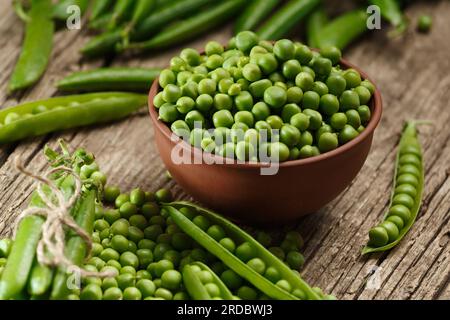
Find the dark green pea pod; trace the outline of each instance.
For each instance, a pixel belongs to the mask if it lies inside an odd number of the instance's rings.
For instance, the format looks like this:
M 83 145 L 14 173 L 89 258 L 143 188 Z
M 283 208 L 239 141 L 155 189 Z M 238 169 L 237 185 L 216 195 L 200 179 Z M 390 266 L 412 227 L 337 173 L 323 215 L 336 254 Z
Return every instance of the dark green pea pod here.
M 28 13 L 29 19 L 26 24 L 25 37 L 23 42 L 22 51 L 15 67 L 9 83 L 9 90 L 11 92 L 27 88 L 36 83 L 41 77 L 45 71 L 50 57 L 53 45 L 54 23 L 51 17 L 51 12 L 52 4 L 51 0 L 31 0 L 31 8 Z
M 245 2 L 244 0 L 230 0 L 209 8 L 209 10 L 197 14 L 183 21 L 174 24 L 164 30 L 153 38 L 147 41 L 136 43 L 131 43 L 127 48 L 147 51 L 145 50 L 151 50 L 164 49 L 188 40 L 215 27 L 225 21 L 232 16 L 242 7 Z M 119 48 L 123 50 L 125 48 Z
M 413 226 L 419 212 L 422 200 L 422 196 L 424 183 L 424 169 L 422 155 L 422 149 L 418 140 L 416 126 L 420 122 L 408 122 L 405 126 L 398 148 L 392 194 L 388 212 L 384 215 L 383 222 L 389 219 L 390 215 L 389 213 L 390 209 L 394 207 L 394 198 L 396 195 L 396 189 L 399 185 L 399 172 L 402 168 L 401 157 L 405 155 L 413 155 L 419 161 L 415 161 L 415 165 L 418 170 L 418 183 L 415 187 L 416 190 L 413 207 L 409 208 L 410 215 L 403 217 L 403 224 L 402 228 L 398 228 L 398 235 L 395 240 L 389 239 L 385 245 L 376 246 L 370 243 L 363 248 L 362 253 L 363 255 L 369 253 L 386 251 L 393 248 L 400 242 Z M 404 221 L 405 217 L 409 221 Z M 382 232 L 384 229 L 381 224 Z M 377 232 L 378 229 L 374 231 Z
M 305 17 L 314 10 L 315 7 L 320 4 L 321 0 L 291 0 L 281 8 L 258 29 L 257 33 L 262 40 L 279 40 L 285 36 Z
M 307 41 L 309 47 L 317 48 L 319 42 L 318 38 L 320 32 L 323 28 L 329 21 L 328 16 L 324 8 L 320 6 L 308 17 L 306 25 Z
M 55 98 L 27 103 L 13 107 L 4 109 L 0 111 L 0 123 L 4 123 L 0 128 L 0 143 L 7 143 L 60 130 L 99 123 L 103 123 L 120 119 L 128 115 L 147 104 L 147 99 L 146 95 L 120 92 L 107 92 L 105 93 L 99 93 L 59 97 Z
M 89 0 L 61 0 L 54 6 L 52 11 L 53 11 L 52 15 L 54 19 L 60 20 L 63 21 L 67 20 L 71 15 L 72 14 L 69 10 L 71 6 L 77 6 L 80 10 L 81 15 L 83 15 L 86 11 L 88 7 L 89 3 Z
M 370 4 L 378 6 L 380 9 L 381 16 L 392 25 L 394 29 L 391 35 L 397 35 L 403 33 L 407 28 L 408 22 L 405 16 L 401 10 L 398 1 L 394 0 L 369 0 Z
M 85 230 L 88 234 L 92 234 L 95 217 L 96 190 L 89 190 L 84 194 L 83 194 L 79 201 L 78 207 L 74 213 L 75 219 L 78 225 Z M 87 250 L 87 245 L 82 238 L 75 234 L 71 234 L 66 244 L 65 254 L 67 258 L 77 265 L 81 265 L 89 252 Z M 57 269 L 54 279 L 50 298 L 56 300 L 67 299 L 67 297 L 70 293 L 70 289 L 68 287 L 67 282 L 69 275 L 64 268 L 61 267 Z
M 136 25 L 140 23 L 144 19 L 148 16 L 149 16 L 155 7 L 156 3 L 156 0 L 136 0 L 136 3 L 133 12 L 132 17 L 130 21 L 126 27 L 123 32 L 124 44 L 130 43 L 129 42 L 129 36 L 130 32 L 134 29 Z
M 112 13 L 110 12 L 106 12 L 108 13 L 103 14 L 99 17 L 94 20 L 90 21 L 88 25 L 88 28 L 95 31 L 100 31 L 104 32 L 108 23 L 112 18 Z M 94 40 L 97 37 L 93 37 Z M 88 44 L 90 42 L 89 40 Z
M 53 277 L 53 269 L 47 266 L 40 265 L 36 259 L 32 268 L 28 282 L 28 293 L 32 296 L 41 296 L 45 294 L 50 287 L 52 283 Z
M 367 13 L 363 10 L 356 10 L 347 12 L 331 21 L 321 30 L 317 36 L 317 47 L 322 48 L 329 46 L 334 46 L 342 50 L 346 47 L 353 41 L 367 31 Z
M 298 289 L 302 291 L 307 299 L 316 300 L 322 299 L 312 288 L 288 267 L 248 234 L 237 226 L 214 212 L 208 210 L 194 205 L 188 202 L 176 202 L 164 205 L 164 207 L 169 213 L 175 223 L 187 234 L 207 250 L 218 258 L 231 269 L 240 276 L 248 281 L 261 291 L 273 299 L 290 300 L 299 299 L 281 288 L 275 285 L 263 276 L 252 269 L 237 257 L 195 224 L 178 210 L 184 207 L 192 208 L 196 213 L 203 216 L 213 223 L 223 228 L 227 236 L 231 238 L 236 242 L 249 244 L 257 257 L 264 261 L 265 265 L 276 268 L 280 274 L 282 279 L 284 279 L 290 283 L 294 289 Z
M 210 300 L 214 298 L 208 292 L 204 285 L 201 281 L 192 267 L 192 265 L 198 266 L 202 270 L 209 272 L 212 276 L 214 284 L 219 288 L 220 292 L 220 298 L 224 300 L 235 300 L 231 292 L 217 275 L 206 265 L 200 262 L 196 262 L 191 265 L 186 265 L 183 270 L 183 282 L 187 291 L 191 297 L 195 300 Z
M 119 67 L 115 68 L 102 68 L 91 70 L 76 72 L 66 77 L 57 83 L 58 89 L 62 91 L 79 92 L 113 91 L 118 90 L 140 92 L 148 92 L 152 83 L 159 74 L 162 69 L 149 69 L 133 67 L 128 68 L 124 67 Z
M 121 22 L 128 20 L 131 16 L 134 7 L 136 2 L 136 0 L 116 0 L 116 2 L 113 9 L 113 15 L 111 20 L 108 24 L 108 29 L 111 30 L 115 29 Z
M 120 42 L 122 38 L 122 30 L 114 30 L 112 31 L 108 31 L 101 34 L 93 38 L 82 48 L 81 48 L 80 52 L 84 55 L 91 58 L 111 54 L 115 52 L 116 44 Z
M 252 0 L 235 22 L 234 30 L 235 34 L 236 34 L 242 31 L 250 30 L 254 30 L 271 12 L 280 2 L 279 0 Z
M 91 11 L 89 18 L 89 21 L 94 21 L 99 18 L 103 15 L 107 13 L 108 11 L 112 6 L 114 2 L 114 0 L 93 0 Z

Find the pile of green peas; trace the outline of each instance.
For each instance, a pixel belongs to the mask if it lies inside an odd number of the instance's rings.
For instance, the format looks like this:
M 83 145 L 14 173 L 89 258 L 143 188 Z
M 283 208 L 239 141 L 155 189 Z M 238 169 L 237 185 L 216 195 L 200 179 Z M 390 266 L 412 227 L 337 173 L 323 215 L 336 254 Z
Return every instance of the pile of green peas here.
M 102 300 L 162 300 L 187 300 L 191 299 L 183 283 L 183 266 L 197 262 L 205 263 L 227 284 L 235 296 L 242 299 L 265 298 L 261 292 L 229 269 L 218 259 L 194 241 L 178 227 L 159 204 L 172 202 L 172 195 L 169 189 L 161 189 L 155 192 L 145 192 L 139 187 L 128 193 L 121 193 L 118 187 L 106 186 L 104 190 L 104 201 L 113 207 L 97 207 L 94 225 L 92 258 L 89 259 L 84 267 L 90 271 L 112 271 L 116 273 L 116 277 L 108 278 L 89 277 L 82 280 L 82 290 L 76 290 L 68 297 L 71 299 Z M 268 233 L 257 231 L 254 236 L 292 268 L 299 271 L 305 260 L 299 251 L 304 243 L 298 232 L 289 232 L 282 241 L 277 241 Z M 217 237 L 224 233 L 220 226 L 208 226 L 208 234 Z M 196 218 L 198 224 L 205 223 L 204 219 Z M 227 245 L 233 246 L 231 238 Z M 242 284 L 236 289 L 235 283 Z M 251 263 L 257 264 L 256 260 Z
M 207 44 L 203 55 L 194 49 L 184 49 L 179 56 L 171 59 L 170 68 L 163 70 L 159 78 L 161 90 L 154 98 L 154 105 L 158 110 L 160 119 L 169 125 L 172 131 L 194 146 L 218 155 L 244 161 L 264 161 L 276 157 L 280 162 L 311 157 L 333 150 L 357 137 L 365 128 L 371 117 L 371 111 L 368 105 L 376 88 L 367 80 L 362 80 L 360 74 L 354 69 L 342 70 L 339 64 L 341 53 L 336 47 L 323 48 L 320 52 L 313 51 L 305 45 L 285 39 L 273 43 L 259 39 L 255 33 L 245 30 L 232 38 L 226 48 L 214 40 Z

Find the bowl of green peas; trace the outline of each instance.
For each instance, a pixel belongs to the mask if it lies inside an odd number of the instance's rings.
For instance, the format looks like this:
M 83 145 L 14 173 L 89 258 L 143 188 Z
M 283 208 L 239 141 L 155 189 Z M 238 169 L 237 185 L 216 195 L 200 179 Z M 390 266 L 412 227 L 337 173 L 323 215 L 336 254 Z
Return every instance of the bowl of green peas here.
M 368 76 L 357 67 L 342 59 L 341 52 L 332 46 L 318 51 L 286 38 L 275 42 L 261 40 L 254 32 L 244 31 L 232 38 L 226 46 L 214 41 L 208 42 L 203 53 L 189 47 L 170 60 L 170 67 L 164 70 L 153 84 L 149 94 L 149 109 L 154 128 L 155 141 L 162 159 L 175 180 L 192 196 L 211 208 L 240 220 L 260 224 L 284 223 L 317 211 L 339 195 L 351 182 L 363 166 L 372 144 L 373 135 L 382 115 L 382 103 L 380 93 Z

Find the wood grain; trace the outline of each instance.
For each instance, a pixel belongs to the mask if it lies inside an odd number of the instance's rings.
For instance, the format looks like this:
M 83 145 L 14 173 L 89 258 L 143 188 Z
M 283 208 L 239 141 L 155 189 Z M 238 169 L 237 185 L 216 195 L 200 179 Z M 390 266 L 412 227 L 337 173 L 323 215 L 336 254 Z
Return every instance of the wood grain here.
M 385 28 L 367 35 L 346 52 L 346 58 L 369 73 L 382 93 L 385 110 L 381 123 L 375 135 L 373 147 L 364 167 L 346 191 L 322 210 L 299 221 L 297 226 L 306 239 L 305 255 L 307 262 L 302 272 L 304 279 L 343 299 L 450 299 L 450 166 L 448 162 L 450 155 L 450 111 L 449 107 L 450 95 L 450 19 L 450 1 L 427 1 L 416 4 L 406 11 L 412 22 L 409 33 L 399 39 L 387 39 Z M 20 156 L 29 169 L 40 173 L 46 169 L 41 149 L 45 142 L 55 146 L 57 138 L 64 137 L 73 148 L 83 146 L 97 155 L 99 163 L 113 184 L 119 184 L 125 191 L 137 186 L 152 190 L 165 186 L 173 189 L 177 198 L 190 198 L 173 182 L 165 177 L 165 170 L 153 143 L 153 133 L 149 118 L 145 110 L 127 119 L 113 124 L 67 131 L 28 140 L 17 144 L 0 147 L 0 235 L 10 235 L 17 215 L 26 204 L 34 186 L 33 182 L 17 173 L 13 165 L 15 157 Z M 420 139 L 423 145 L 426 168 L 424 203 L 416 223 L 411 231 L 397 247 L 389 252 L 360 257 L 360 249 L 366 243 L 368 230 L 380 220 L 388 205 L 391 189 L 395 153 L 403 121 L 410 119 L 425 119 L 433 121 L 433 126 L 420 127 Z M 82 59 L 77 50 L 91 37 L 86 30 L 61 30 L 56 34 L 52 60 L 44 77 L 34 88 L 13 96 L 7 96 L 7 85 L 10 74 L 20 51 L 23 26 L 6 0 L 0 3 L 1 10 L 0 31 L 0 102 L 4 108 L 24 101 L 46 98 L 57 94 L 53 82 L 74 70 L 94 68 L 106 63 L 117 66 L 165 66 L 170 58 L 181 49 L 177 48 L 155 55 L 117 57 L 107 62 L 101 60 L 87 61 Z M 187 45 L 200 49 L 210 39 L 225 42 L 231 35 L 231 26 L 225 26 Z M 434 24 L 431 34 L 425 35 L 414 32 L 414 24 L 422 12 L 432 15 Z

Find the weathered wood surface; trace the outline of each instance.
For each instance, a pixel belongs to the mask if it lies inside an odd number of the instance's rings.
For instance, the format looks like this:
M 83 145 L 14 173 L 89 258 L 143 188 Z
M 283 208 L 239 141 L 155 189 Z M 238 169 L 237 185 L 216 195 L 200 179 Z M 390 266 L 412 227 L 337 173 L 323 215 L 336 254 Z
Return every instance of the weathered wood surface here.
M 414 23 L 421 13 L 431 13 L 435 22 L 430 35 L 418 34 L 411 29 L 403 39 L 387 39 L 385 29 L 368 35 L 346 53 L 346 58 L 364 69 L 375 81 L 382 93 L 385 108 L 382 121 L 376 133 L 372 150 L 363 169 L 351 185 L 341 196 L 319 212 L 298 221 L 298 227 L 306 239 L 305 255 L 307 262 L 302 272 L 304 279 L 341 299 L 450 299 L 450 185 L 448 160 L 450 156 L 450 73 L 450 1 L 424 1 L 411 7 L 407 13 Z M 13 165 L 15 157 L 20 156 L 29 169 L 40 172 L 46 169 L 40 150 L 47 141 L 55 147 L 57 138 L 64 137 L 73 148 L 83 146 L 97 155 L 99 163 L 113 184 L 120 184 L 124 191 L 138 185 L 151 191 L 164 186 L 174 189 L 177 198 L 188 198 L 176 184 L 165 177 L 165 171 L 152 140 L 153 130 L 147 115 L 145 111 L 126 120 L 109 125 L 67 131 L 0 147 L 0 232 L 2 236 L 10 235 L 16 217 L 27 202 L 34 185 L 32 181 L 16 172 Z M 367 239 L 367 231 L 380 220 L 388 205 L 395 153 L 403 121 L 409 119 L 427 119 L 435 121 L 433 127 L 420 127 L 426 165 L 426 182 L 423 206 L 415 225 L 398 247 L 387 253 L 361 257 L 360 250 Z M 7 96 L 7 82 L 20 50 L 23 26 L 13 12 L 8 1 L 1 1 L 0 40 L 0 104 L 5 107 L 21 102 L 50 97 L 56 94 L 53 82 L 72 71 L 91 68 L 102 65 L 104 61 L 83 61 L 77 51 L 89 37 L 86 30 L 60 31 L 56 36 L 52 60 L 44 78 L 33 89 L 14 96 Z M 169 58 L 180 50 L 176 49 L 157 55 L 134 57 L 119 57 L 112 61 L 112 65 L 166 66 Z M 188 45 L 199 48 L 209 39 L 226 40 L 231 34 L 230 27 L 223 27 Z M 379 267 L 374 277 L 370 277 L 375 267 Z

